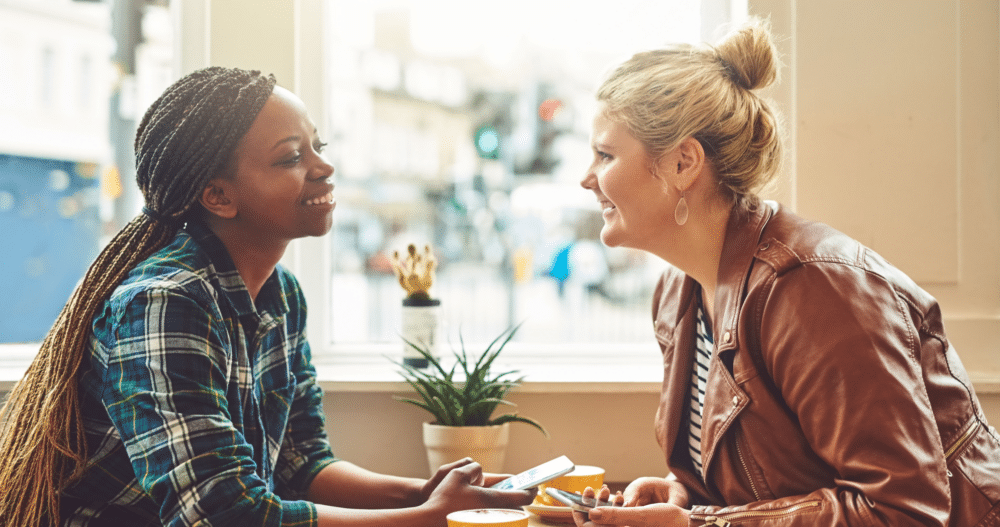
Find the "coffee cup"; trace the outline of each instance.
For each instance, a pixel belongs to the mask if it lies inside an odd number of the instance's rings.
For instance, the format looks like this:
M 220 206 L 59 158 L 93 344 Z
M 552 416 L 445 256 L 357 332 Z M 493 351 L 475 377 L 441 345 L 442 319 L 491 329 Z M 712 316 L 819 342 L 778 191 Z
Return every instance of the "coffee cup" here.
M 475 509 L 452 512 L 446 516 L 448 527 L 528 527 L 530 515 L 522 510 L 500 509 Z
M 584 465 L 577 465 L 574 470 L 564 475 L 539 485 L 535 503 L 550 506 L 566 506 L 547 494 L 545 489 L 549 487 L 575 493 L 581 493 L 588 487 L 598 490 L 603 486 L 605 470 L 599 467 Z

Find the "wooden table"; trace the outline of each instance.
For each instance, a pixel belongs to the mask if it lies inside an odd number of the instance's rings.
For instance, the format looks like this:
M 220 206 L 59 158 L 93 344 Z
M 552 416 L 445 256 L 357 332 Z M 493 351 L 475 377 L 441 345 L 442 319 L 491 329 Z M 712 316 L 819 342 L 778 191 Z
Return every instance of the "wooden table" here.
M 539 516 L 532 514 L 529 520 L 529 527 L 557 527 L 562 526 L 569 527 L 573 527 L 576 525 L 573 523 L 549 523 L 542 520 Z
M 560 520 L 554 521 L 548 521 L 536 514 L 532 513 L 529 522 L 529 527 L 557 527 L 561 526 L 566 527 L 575 527 L 575 525 L 570 518 L 565 521 Z
M 574 526 L 576 524 L 555 524 L 543 522 L 539 516 L 533 514 L 529 520 L 529 527 L 551 527 L 560 525 L 564 525 L 568 527 Z

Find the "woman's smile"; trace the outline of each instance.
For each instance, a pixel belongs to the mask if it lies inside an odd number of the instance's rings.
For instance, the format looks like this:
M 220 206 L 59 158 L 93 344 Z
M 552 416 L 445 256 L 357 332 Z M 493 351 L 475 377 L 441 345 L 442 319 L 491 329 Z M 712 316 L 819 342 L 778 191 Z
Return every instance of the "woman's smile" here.
M 602 215 L 606 222 L 610 217 L 614 215 L 617 209 L 614 204 L 609 201 L 605 200 L 600 200 L 599 204 L 602 210 Z
M 330 205 L 331 207 L 335 207 L 336 203 L 332 190 L 331 190 L 326 193 L 319 196 L 308 199 L 303 202 L 304 205 L 312 206 L 321 205 Z

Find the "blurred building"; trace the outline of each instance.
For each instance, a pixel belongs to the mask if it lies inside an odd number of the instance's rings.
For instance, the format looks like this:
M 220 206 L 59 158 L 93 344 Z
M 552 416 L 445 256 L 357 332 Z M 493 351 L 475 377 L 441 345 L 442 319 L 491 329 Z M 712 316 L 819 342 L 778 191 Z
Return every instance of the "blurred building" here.
M 111 81 L 109 58 L 113 49 L 108 5 L 67 0 L 0 0 L 0 245 L 5 253 L 0 262 L 0 342 L 40 341 L 49 328 L 74 287 L 97 252 L 101 230 L 99 214 L 100 178 L 111 157 L 108 122 Z
M 394 251 L 403 251 L 408 243 L 431 244 L 439 261 L 435 293 L 446 300 L 446 316 L 470 338 L 486 340 L 545 304 L 555 314 L 563 301 L 579 306 L 616 304 L 595 316 L 608 318 L 607 312 L 633 309 L 627 294 L 615 294 L 618 282 L 644 270 L 643 258 L 618 258 L 613 268 L 597 238 L 602 222 L 591 195 L 577 184 L 590 157 L 588 102 L 592 100 L 593 71 L 556 52 L 550 52 L 515 38 L 502 65 L 484 58 L 481 50 L 446 49 L 464 44 L 456 36 L 467 30 L 464 20 L 451 20 L 437 50 L 421 44 L 418 16 L 438 19 L 437 15 L 399 5 L 367 9 L 344 2 L 332 3 L 329 27 L 329 153 L 337 171 L 337 209 L 333 242 L 334 298 L 352 300 L 334 304 L 333 332 L 339 342 L 380 342 L 393 340 L 398 332 L 398 310 L 384 308 L 399 302 L 400 291 L 389 262 Z M 550 269 L 561 250 L 573 249 L 563 281 L 574 292 L 564 298 L 546 297 L 549 284 L 556 291 Z M 561 338 L 565 334 L 543 321 L 521 331 L 529 338 Z M 491 310 L 476 309 L 480 298 L 491 298 Z M 635 339 L 624 332 L 613 340 Z M 645 301 L 643 290 L 634 296 Z
M 67 0 L 0 0 L 0 95 L 0 152 L 28 157 L 66 159 L 78 161 L 103 162 L 110 158 L 107 118 L 111 76 L 109 59 L 113 50 L 110 28 L 109 4 Z

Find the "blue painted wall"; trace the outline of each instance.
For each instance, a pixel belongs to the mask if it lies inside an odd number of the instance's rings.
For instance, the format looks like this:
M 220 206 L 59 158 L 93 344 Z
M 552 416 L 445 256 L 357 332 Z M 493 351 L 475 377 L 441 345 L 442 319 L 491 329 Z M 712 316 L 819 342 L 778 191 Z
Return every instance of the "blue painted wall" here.
M 98 214 L 99 180 L 95 165 L 0 154 L 0 342 L 37 342 L 44 337 L 77 284 L 97 254 L 99 247 L 100 223 Z

